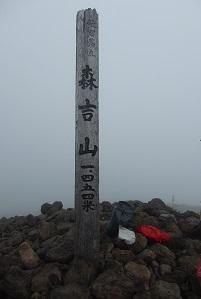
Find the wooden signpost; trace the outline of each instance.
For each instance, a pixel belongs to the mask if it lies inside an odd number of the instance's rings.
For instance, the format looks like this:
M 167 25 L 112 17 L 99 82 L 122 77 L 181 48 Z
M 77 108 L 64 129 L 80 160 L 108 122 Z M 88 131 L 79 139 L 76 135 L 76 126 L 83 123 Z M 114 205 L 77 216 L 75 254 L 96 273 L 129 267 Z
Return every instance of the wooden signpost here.
M 76 222 L 75 253 L 77 258 L 81 258 L 90 263 L 97 264 L 99 251 L 99 129 L 98 106 L 99 77 L 98 52 L 99 48 L 98 41 L 98 16 L 95 9 L 82 10 L 77 13 L 76 34 L 76 96 L 75 107 L 76 113 L 75 118 L 76 122 L 75 137 L 75 202 Z

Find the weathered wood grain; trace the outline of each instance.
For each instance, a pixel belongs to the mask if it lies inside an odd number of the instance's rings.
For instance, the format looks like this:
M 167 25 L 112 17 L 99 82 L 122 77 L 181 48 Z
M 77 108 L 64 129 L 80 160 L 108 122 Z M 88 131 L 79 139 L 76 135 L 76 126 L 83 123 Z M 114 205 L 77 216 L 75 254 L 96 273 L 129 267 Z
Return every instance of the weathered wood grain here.
M 99 48 L 98 41 L 98 16 L 96 10 L 88 9 L 77 12 L 76 37 L 76 85 L 75 118 L 76 122 L 75 135 L 75 200 L 76 222 L 75 250 L 76 256 L 97 265 L 99 252 L 99 128 L 98 105 L 99 75 L 99 71 L 98 52 Z

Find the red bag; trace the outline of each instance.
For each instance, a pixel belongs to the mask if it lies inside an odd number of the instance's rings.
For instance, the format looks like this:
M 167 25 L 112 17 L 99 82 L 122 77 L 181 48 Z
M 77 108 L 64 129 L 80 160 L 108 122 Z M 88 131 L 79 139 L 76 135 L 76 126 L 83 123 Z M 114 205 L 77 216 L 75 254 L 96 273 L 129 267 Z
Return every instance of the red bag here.
M 171 237 L 169 233 L 163 232 L 159 229 L 153 226 L 145 225 L 141 225 L 137 227 L 137 232 L 141 233 L 145 236 L 152 239 L 156 240 L 158 242 L 167 241 L 171 239 Z
M 197 277 L 200 281 L 201 279 L 201 259 L 200 259 L 197 270 Z

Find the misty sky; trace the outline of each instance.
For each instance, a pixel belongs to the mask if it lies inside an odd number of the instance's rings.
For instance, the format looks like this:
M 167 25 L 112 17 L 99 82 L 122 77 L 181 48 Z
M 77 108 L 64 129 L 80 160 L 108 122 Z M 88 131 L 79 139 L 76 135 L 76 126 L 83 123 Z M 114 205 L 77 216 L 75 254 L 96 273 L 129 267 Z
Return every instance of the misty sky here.
M 100 64 L 100 94 L 99 98 L 100 112 L 100 199 L 114 201 L 135 199 L 147 201 L 154 197 L 158 197 L 170 202 L 173 193 L 177 202 L 198 204 L 201 199 L 201 121 L 201 0 L 195 0 L 123 0 L 90 0 L 0 0 L 0 181 L 0 216 L 39 212 L 40 205 L 46 201 L 62 200 L 65 207 L 74 207 L 74 120 L 75 98 L 75 24 L 77 11 L 84 8 L 96 8 L 99 16 Z

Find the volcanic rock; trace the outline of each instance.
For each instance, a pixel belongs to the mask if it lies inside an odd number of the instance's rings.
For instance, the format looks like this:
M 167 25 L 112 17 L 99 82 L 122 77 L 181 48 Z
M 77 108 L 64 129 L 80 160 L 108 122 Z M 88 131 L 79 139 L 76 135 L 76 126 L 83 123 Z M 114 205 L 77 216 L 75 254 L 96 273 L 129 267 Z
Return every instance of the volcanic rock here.
M 2 290 L 12 298 L 21 299 L 29 299 L 30 292 L 31 276 L 31 272 L 29 271 L 20 269 L 18 266 L 12 266 L 10 268 L 5 276 L 5 278 L 2 282 L 0 288 Z
M 64 280 L 64 284 L 66 285 L 70 283 L 76 283 L 84 285 L 88 285 L 93 281 L 96 276 L 96 272 L 95 268 L 91 265 L 82 260 L 78 259 L 80 260 L 75 260 L 72 262 L 68 271 L 65 275 Z
M 63 203 L 60 201 L 55 201 L 53 204 L 45 203 L 41 206 L 41 213 L 45 215 L 48 214 L 46 215 L 51 215 L 60 210 L 63 208 Z
M 159 280 L 160 281 L 156 281 L 155 285 L 152 290 L 151 292 L 154 299 L 182 299 L 180 292 L 180 289 L 178 285 L 174 283 L 169 283 L 165 281 Z
M 131 250 L 136 254 L 140 252 L 146 248 L 148 243 L 147 238 L 141 234 L 139 233 L 137 233 L 136 236 L 136 240 L 134 244 L 132 245 Z
M 130 245 L 117 238 L 112 238 L 106 234 L 114 203 L 104 202 L 100 204 L 100 254 L 99 263 L 96 268 L 87 261 L 74 259 L 75 209 L 64 209 L 62 203 L 44 204 L 41 208 L 42 215 L 36 216 L 18 216 L 0 219 L 0 299 L 61 299 L 65 298 L 96 299 L 174 299 L 196 299 L 201 298 L 201 283 L 196 275 L 201 253 L 201 226 L 199 215 L 193 212 L 180 213 L 167 206 L 161 199 L 154 199 L 147 203 L 143 203 L 139 201 L 128 201 L 133 211 L 133 216 L 130 222 L 126 224 L 126 228 L 134 230 L 136 237 L 134 244 Z M 170 240 L 160 243 L 137 232 L 136 227 L 142 224 L 152 225 L 170 234 Z
M 68 284 L 67 286 L 63 286 L 53 289 L 50 295 L 50 299 L 91 299 L 91 297 L 88 289 L 84 288 L 84 287 L 77 284 Z
M 138 290 L 137 286 L 136 286 L 134 281 L 126 276 L 124 273 L 111 270 L 107 270 L 99 275 L 96 280 L 92 283 L 91 290 L 94 297 L 98 299 L 109 298 L 122 299 L 126 299 L 130 298 L 132 294 Z
M 149 288 L 149 283 L 151 276 L 151 274 L 149 270 L 145 265 L 141 265 L 134 262 L 130 262 L 125 265 L 125 269 L 126 273 L 128 276 L 129 277 L 135 281 L 137 281 L 139 285 L 142 285 L 147 291 Z
M 176 257 L 174 253 L 164 245 L 157 243 L 151 247 L 151 249 L 156 255 L 156 260 L 161 264 L 166 264 L 174 267 L 175 265 L 175 261 Z
M 50 288 L 54 287 L 62 283 L 62 275 L 57 265 L 55 264 L 51 264 L 51 263 L 46 265 L 45 266 L 37 271 L 37 274 L 35 274 L 32 280 L 32 284 L 31 288 L 33 292 L 40 292 L 45 291 Z
M 112 254 L 113 258 L 121 263 L 125 264 L 126 263 L 130 261 L 134 260 L 135 257 L 132 251 L 130 250 L 123 250 L 118 248 L 114 248 L 116 249 L 113 249 Z
M 36 268 L 39 264 L 39 258 L 32 248 L 31 247 L 29 243 L 25 242 L 21 244 L 20 244 L 19 248 L 19 252 L 21 259 L 23 265 L 25 269 L 31 269 Z

